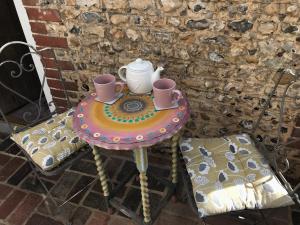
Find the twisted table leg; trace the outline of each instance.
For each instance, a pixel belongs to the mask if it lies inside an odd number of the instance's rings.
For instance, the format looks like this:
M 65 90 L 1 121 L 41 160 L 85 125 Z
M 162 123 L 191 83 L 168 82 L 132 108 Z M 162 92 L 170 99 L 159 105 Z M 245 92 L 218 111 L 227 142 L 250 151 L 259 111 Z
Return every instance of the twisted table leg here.
M 178 146 L 179 134 L 177 134 L 173 136 L 172 141 L 172 147 L 171 145 L 172 151 L 172 182 L 173 184 L 177 184 L 178 180 L 178 174 L 177 170 L 178 164 L 177 166 L 178 162 L 177 147 Z
M 147 150 L 145 148 L 142 148 L 134 150 L 134 155 L 136 166 L 140 173 L 139 177 L 140 179 L 141 192 L 142 198 L 142 203 L 143 211 L 144 221 L 146 224 L 151 222 L 151 215 L 150 208 L 149 193 L 148 184 L 146 172 L 147 172 L 148 164 Z
M 94 159 L 95 160 L 98 173 L 100 180 L 100 181 L 102 188 L 103 193 L 105 197 L 106 201 L 107 210 L 110 212 L 109 201 L 109 191 L 108 180 L 105 174 L 103 163 L 100 155 L 98 151 L 96 146 L 92 146 L 93 149 Z
M 144 221 L 145 223 L 149 223 L 151 220 L 150 207 L 149 196 L 148 183 L 146 173 L 140 173 L 140 182 L 142 197 L 142 205 L 143 209 Z

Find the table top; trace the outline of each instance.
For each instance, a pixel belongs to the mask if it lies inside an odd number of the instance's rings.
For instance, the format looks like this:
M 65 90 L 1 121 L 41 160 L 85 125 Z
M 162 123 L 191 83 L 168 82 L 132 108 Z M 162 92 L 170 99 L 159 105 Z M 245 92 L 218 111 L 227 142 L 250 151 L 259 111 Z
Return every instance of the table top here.
M 96 101 L 96 93 L 92 93 L 79 103 L 74 114 L 73 127 L 78 136 L 90 144 L 100 147 L 113 150 L 132 150 L 138 148 L 151 146 L 159 142 L 172 137 L 176 133 L 185 125 L 189 117 L 189 106 L 186 98 L 179 99 L 178 108 L 159 111 L 156 110 L 153 103 L 153 96 L 147 95 L 132 95 L 126 92 L 122 98 L 115 103 L 111 105 L 106 104 Z

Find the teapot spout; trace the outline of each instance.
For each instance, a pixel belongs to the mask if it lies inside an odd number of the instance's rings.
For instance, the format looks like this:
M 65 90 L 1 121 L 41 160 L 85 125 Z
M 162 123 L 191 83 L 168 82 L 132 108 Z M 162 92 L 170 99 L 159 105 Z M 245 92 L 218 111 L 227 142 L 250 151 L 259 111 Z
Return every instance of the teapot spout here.
M 160 74 L 162 70 L 163 72 L 164 68 L 160 66 L 156 67 L 158 68 L 153 72 L 151 79 L 151 83 L 153 84 L 156 80 L 160 79 Z

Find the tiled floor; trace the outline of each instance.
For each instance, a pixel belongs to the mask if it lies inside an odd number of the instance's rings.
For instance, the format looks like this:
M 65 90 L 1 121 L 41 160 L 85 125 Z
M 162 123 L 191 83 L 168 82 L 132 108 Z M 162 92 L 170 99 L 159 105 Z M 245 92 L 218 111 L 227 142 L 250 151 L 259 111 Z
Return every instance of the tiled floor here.
M 93 158 L 91 154 L 88 155 L 59 176 L 42 178 L 47 187 L 51 189 L 52 194 L 60 204 L 94 180 L 94 184 L 88 187 L 69 202 L 61 207 L 57 208 L 52 204 L 46 204 L 50 201 L 45 201 L 45 192 L 40 183 L 34 184 L 32 171 L 19 149 L 15 147 L 10 147 L 4 151 L 4 146 L 0 152 L 0 225 L 57 225 L 68 224 L 66 219 L 71 218 L 73 225 L 113 225 L 132 224 L 132 222 L 121 213 L 116 211 L 110 215 L 106 213 L 103 195 L 97 177 L 97 173 Z M 156 220 L 155 225 L 177 225 L 181 224 L 190 225 L 205 224 L 195 216 L 186 203 L 170 201 L 167 206 L 163 209 L 158 219 Z M 135 167 L 132 161 L 129 153 L 114 152 L 105 158 L 105 164 L 106 170 L 113 183 L 117 184 L 124 175 L 131 169 Z M 141 208 L 139 186 L 137 180 L 133 177 L 126 186 L 117 196 L 123 203 L 136 212 L 141 212 Z M 154 149 L 150 153 L 150 171 L 161 176 L 169 177 L 169 172 L 170 158 L 168 152 Z M 289 207 L 280 209 L 268 210 L 263 211 L 271 225 L 292 225 Z M 155 203 L 165 194 L 165 189 L 163 185 L 150 179 L 149 180 L 149 186 L 151 193 L 152 206 L 155 207 Z M 215 225 L 227 224 L 234 225 L 247 224 L 234 219 L 226 214 L 221 216 L 216 216 L 206 219 L 206 224 Z M 241 216 L 248 218 L 260 218 L 260 215 L 253 211 L 241 212 Z M 293 214 L 295 225 L 300 224 L 299 219 L 299 214 Z M 55 215 L 49 214 L 48 208 L 55 212 Z

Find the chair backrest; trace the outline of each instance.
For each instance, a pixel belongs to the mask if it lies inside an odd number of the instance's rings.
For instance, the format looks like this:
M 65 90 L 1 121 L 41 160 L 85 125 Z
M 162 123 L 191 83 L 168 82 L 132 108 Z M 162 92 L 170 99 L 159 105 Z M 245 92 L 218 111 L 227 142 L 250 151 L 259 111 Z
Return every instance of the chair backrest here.
M 275 169 L 281 172 L 286 172 L 289 167 L 289 162 L 287 158 L 286 146 L 292 143 L 294 141 L 286 142 L 286 138 L 283 137 L 287 131 L 285 127 L 285 119 L 287 108 L 286 106 L 288 101 L 290 107 L 293 107 L 295 114 L 293 119 L 295 119 L 297 115 L 296 116 L 297 109 L 300 109 L 300 105 L 298 101 L 300 100 L 300 92 L 297 87 L 295 93 L 289 96 L 289 90 L 295 85 L 299 86 L 300 76 L 299 71 L 294 71 L 290 69 L 282 69 L 278 71 L 278 75 L 273 87 L 270 91 L 263 105 L 260 113 L 258 118 L 253 127 L 250 133 L 255 139 L 259 130 L 260 126 L 263 122 L 264 116 L 268 115 L 268 109 L 272 107 L 272 101 L 274 98 L 278 99 L 278 121 L 277 125 L 276 136 L 273 142 L 272 152 L 273 156 L 272 164 Z M 278 87 L 283 82 L 284 83 L 281 88 L 281 92 L 279 94 Z M 278 167 L 278 162 L 282 164 Z
M 15 122 L 12 122 L 9 118 L 6 106 L 0 103 L 0 119 L 2 123 L 1 126 L 7 129 L 8 138 L 11 133 L 18 132 L 27 128 L 35 125 L 57 113 L 56 110 L 53 112 L 49 112 L 47 104 L 53 104 L 53 102 L 45 103 L 45 97 L 43 91 L 47 81 L 45 71 L 42 71 L 37 78 L 26 80 L 31 76 L 36 76 L 38 75 L 34 64 L 32 58 L 35 57 L 43 58 L 43 53 L 50 50 L 50 48 L 37 49 L 28 43 L 18 41 L 15 41 L 4 44 L 0 49 L 0 75 L 1 73 L 0 83 L 1 93 L 6 96 L 2 97 L 12 98 L 9 100 L 18 102 L 19 106 L 23 106 L 18 114 L 18 125 L 22 123 L 22 126 L 16 126 Z M 63 88 L 64 94 L 68 104 L 68 109 L 71 105 L 68 94 L 65 88 L 64 79 L 61 77 L 60 68 L 58 67 L 59 80 Z M 37 85 L 41 85 L 33 91 L 32 81 Z M 13 59 L 9 58 L 13 54 L 6 54 L 10 51 L 14 51 Z M 28 89 L 25 95 L 22 91 L 22 88 Z M 32 92 L 36 93 L 34 97 Z M 57 65 L 55 57 L 55 65 Z
M 260 114 L 259 114 L 258 118 L 254 124 L 251 132 L 254 133 L 258 131 L 259 127 L 263 120 L 264 116 L 268 116 L 268 111 L 272 106 L 272 102 L 274 98 L 279 103 L 277 107 L 279 111 L 278 115 L 277 132 L 276 140 L 273 142 L 277 144 L 282 140 L 282 134 L 286 131 L 282 130 L 284 123 L 284 117 L 286 110 L 285 105 L 286 107 L 287 100 L 293 107 L 296 113 L 296 108 L 300 108 L 300 104 L 296 102 L 300 99 L 300 91 L 293 96 L 288 95 L 289 90 L 296 84 L 296 82 L 300 80 L 300 74 L 294 72 L 290 69 L 283 69 L 278 71 L 277 75 L 277 79 L 275 80 L 274 85 L 271 89 L 262 105 Z M 278 91 L 279 86 L 284 78 L 288 81 L 284 81 L 280 91 Z

